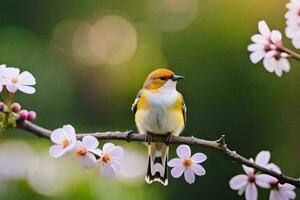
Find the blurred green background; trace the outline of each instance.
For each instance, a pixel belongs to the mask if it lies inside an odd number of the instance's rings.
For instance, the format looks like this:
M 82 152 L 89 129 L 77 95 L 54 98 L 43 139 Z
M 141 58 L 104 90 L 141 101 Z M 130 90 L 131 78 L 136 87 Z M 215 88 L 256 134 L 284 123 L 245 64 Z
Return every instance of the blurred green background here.
M 0 62 L 32 72 L 37 80 L 37 93 L 33 96 L 18 93 L 16 99 L 27 109 L 37 111 L 38 115 L 36 122 L 50 129 L 54 129 L 70 123 L 80 132 L 136 129 L 130 107 L 148 72 L 160 67 L 166 67 L 187 78 L 178 85 L 178 90 L 184 95 L 188 110 L 188 119 L 183 135 L 190 135 L 213 140 L 219 138 L 221 134 L 226 134 L 229 146 L 247 157 L 253 157 L 261 150 L 270 150 L 272 154 L 272 161 L 279 165 L 283 171 L 296 178 L 300 174 L 298 154 L 300 136 L 299 132 L 300 98 L 300 70 L 297 62 L 292 62 L 292 71 L 280 78 L 263 70 L 262 62 L 256 65 L 251 64 L 247 50 L 251 35 L 257 32 L 257 22 L 264 18 L 272 29 L 277 29 L 283 32 L 285 27 L 284 15 L 287 1 L 273 0 L 271 7 L 269 1 L 254 0 L 250 1 L 240 0 L 130 0 L 126 1 L 116 0 L 26 0 L 2 0 L 0 8 Z M 47 154 L 50 142 L 19 130 L 10 130 L 0 144 L 0 158 L 11 162 L 6 167 L 20 174 L 13 174 L 12 182 L 0 181 L 0 199 L 135 199 L 182 199 L 186 198 L 209 199 L 244 199 L 230 189 L 228 183 L 231 177 L 242 172 L 242 168 L 215 151 L 199 147 L 192 150 L 204 152 L 208 155 L 208 160 L 203 164 L 207 171 L 207 176 L 197 177 L 195 185 L 188 185 L 181 177 L 178 181 L 170 177 L 169 186 L 165 188 L 159 184 L 147 185 L 144 181 L 146 166 L 146 148 L 143 144 L 119 142 L 127 151 L 120 175 L 116 178 L 108 181 L 97 175 L 99 170 L 89 170 L 79 169 L 77 161 L 64 158 L 53 160 Z M 268 191 L 259 189 L 260 199 L 267 199 Z M 171 146 L 171 158 L 174 154 L 175 146 Z M 29 172 L 22 166 L 29 166 Z M 290 45 L 290 41 L 285 41 L 286 46 Z

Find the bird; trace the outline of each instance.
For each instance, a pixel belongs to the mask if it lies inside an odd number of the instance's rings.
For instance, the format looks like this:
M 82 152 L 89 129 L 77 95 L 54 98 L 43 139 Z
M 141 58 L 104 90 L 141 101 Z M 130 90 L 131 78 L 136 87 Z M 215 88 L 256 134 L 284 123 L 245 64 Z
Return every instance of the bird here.
M 168 69 L 161 68 L 153 71 L 149 74 L 142 87 L 139 91 L 132 106 L 132 110 L 134 114 L 135 123 L 140 134 L 146 134 L 148 144 L 148 163 L 147 174 L 145 178 L 145 181 L 150 184 L 153 182 L 159 182 L 166 186 L 168 185 L 167 171 L 167 167 L 169 147 L 168 145 L 172 136 L 178 136 L 183 131 L 186 120 L 186 108 L 183 97 L 177 90 L 176 87 L 178 81 L 185 78 L 182 76 L 176 75 L 174 72 Z M 152 134 L 156 134 L 165 135 L 166 141 L 163 143 L 151 142 Z

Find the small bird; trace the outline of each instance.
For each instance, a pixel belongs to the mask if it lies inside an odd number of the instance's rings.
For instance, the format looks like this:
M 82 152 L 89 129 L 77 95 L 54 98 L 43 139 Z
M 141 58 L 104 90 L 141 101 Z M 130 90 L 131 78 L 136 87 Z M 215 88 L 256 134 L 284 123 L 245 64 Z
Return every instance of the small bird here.
M 182 131 L 184 127 L 186 119 L 186 107 L 184 103 L 183 97 L 176 89 L 177 81 L 185 78 L 182 76 L 176 75 L 171 70 L 165 69 L 156 69 L 150 73 L 145 81 L 142 89 L 138 93 L 132 107 L 135 117 L 135 122 L 140 134 L 147 134 L 147 142 L 149 143 L 148 152 L 148 165 L 147 174 L 145 178 L 146 182 L 149 184 L 156 180 L 166 186 L 168 184 L 167 173 L 167 167 L 169 146 L 168 145 L 172 136 L 178 136 Z M 167 135 L 165 143 L 157 143 L 151 142 L 151 134 L 156 134 Z

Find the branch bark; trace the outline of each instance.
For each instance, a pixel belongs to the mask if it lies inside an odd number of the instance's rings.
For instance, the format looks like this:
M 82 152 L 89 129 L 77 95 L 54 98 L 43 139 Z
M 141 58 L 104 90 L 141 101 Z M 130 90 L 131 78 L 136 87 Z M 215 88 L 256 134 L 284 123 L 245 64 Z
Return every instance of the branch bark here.
M 225 141 L 225 136 L 223 135 L 219 140 L 213 141 L 201 139 L 191 136 L 187 137 L 179 136 L 173 136 L 170 141 L 170 144 L 184 144 L 204 147 L 216 150 L 222 153 L 229 158 L 237 163 L 251 167 L 263 173 L 268 174 L 278 179 L 280 183 L 288 183 L 300 188 L 300 179 L 293 178 L 276 172 L 268 169 L 264 167 L 258 165 L 252 162 L 248 159 L 240 155 L 235 151 L 229 149 Z M 86 133 L 77 134 L 77 139 L 81 139 L 85 136 L 90 135 L 95 137 L 100 140 L 106 139 L 113 140 L 134 141 L 141 142 L 146 142 L 146 135 L 136 133 L 128 134 L 133 132 L 131 131 L 126 131 L 122 132 L 118 131 L 110 131 L 106 132 Z M 45 138 L 50 139 L 50 135 L 52 131 L 32 123 L 28 121 L 18 122 L 18 128 L 25 130 L 34 134 L 37 136 Z M 164 142 L 167 136 L 157 135 L 152 135 L 152 142 Z

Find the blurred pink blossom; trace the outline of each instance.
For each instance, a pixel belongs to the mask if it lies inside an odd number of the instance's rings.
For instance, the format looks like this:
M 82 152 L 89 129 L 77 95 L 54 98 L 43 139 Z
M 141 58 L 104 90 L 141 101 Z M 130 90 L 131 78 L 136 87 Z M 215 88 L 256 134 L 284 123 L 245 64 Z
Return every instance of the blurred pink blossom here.
M 282 37 L 281 33 L 277 30 L 273 30 L 271 31 L 265 21 L 260 21 L 258 24 L 258 28 L 260 33 L 252 36 L 251 39 L 253 43 L 248 46 L 248 50 L 251 52 L 250 56 L 250 60 L 255 64 L 263 60 L 264 67 L 268 72 L 272 73 L 274 72 L 278 77 L 282 77 L 283 72 L 290 72 L 290 65 L 287 58 L 288 54 L 281 51 L 282 43 Z
M 100 163 L 100 172 L 102 176 L 109 179 L 114 177 L 119 170 L 120 172 L 120 164 L 119 160 L 123 158 L 124 152 L 123 148 L 119 146 L 115 146 L 114 144 L 110 143 L 105 143 L 103 147 L 103 151 L 97 150 L 99 151 L 93 152 L 96 154 L 101 157 L 98 160 L 99 165 Z

